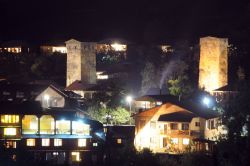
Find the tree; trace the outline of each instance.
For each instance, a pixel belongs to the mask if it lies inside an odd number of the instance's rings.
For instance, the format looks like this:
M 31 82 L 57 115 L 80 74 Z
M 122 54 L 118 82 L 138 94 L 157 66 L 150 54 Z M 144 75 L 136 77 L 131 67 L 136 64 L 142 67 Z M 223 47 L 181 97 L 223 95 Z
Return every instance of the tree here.
M 129 123 L 131 119 L 130 114 L 130 112 L 124 108 L 120 107 L 117 107 L 116 109 L 111 112 L 111 115 L 114 123 L 117 124 L 127 124 Z
M 179 99 L 180 100 L 182 96 L 190 94 L 192 90 L 190 85 L 188 84 L 188 80 L 187 76 L 178 76 L 178 78 L 176 79 L 172 79 L 168 80 L 169 93 L 174 96 L 177 96 Z

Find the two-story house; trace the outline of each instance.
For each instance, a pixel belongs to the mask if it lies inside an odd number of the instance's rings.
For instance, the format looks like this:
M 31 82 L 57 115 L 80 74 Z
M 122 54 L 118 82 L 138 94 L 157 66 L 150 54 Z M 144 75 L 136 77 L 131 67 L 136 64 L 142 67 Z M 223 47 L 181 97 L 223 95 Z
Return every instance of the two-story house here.
M 148 148 L 157 153 L 179 153 L 187 151 L 202 150 L 212 150 L 212 141 L 221 133 L 218 129 L 219 120 L 220 114 L 212 110 L 182 102 L 172 100 L 171 102 L 166 102 L 159 106 L 149 109 L 140 112 L 134 115 L 135 123 L 135 138 L 134 143 L 136 148 L 140 150 L 144 148 Z

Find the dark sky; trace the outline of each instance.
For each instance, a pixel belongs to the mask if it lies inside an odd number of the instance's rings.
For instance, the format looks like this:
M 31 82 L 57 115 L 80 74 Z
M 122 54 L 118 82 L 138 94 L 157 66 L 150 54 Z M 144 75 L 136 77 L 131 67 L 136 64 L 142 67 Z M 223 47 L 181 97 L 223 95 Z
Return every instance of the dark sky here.
M 90 40 L 94 41 L 114 37 L 123 38 L 130 41 L 149 42 L 161 42 L 181 38 L 189 40 L 197 40 L 199 36 L 212 35 L 234 38 L 238 40 L 244 40 L 249 33 L 250 1 L 244 0 L 237 0 L 233 1 L 227 0 L 167 0 L 162 1 L 116 0 L 111 1 L 105 0 L 93 1 L 95 0 L 27 0 L 0 0 L 0 40 L 9 40 L 20 39 L 38 41 L 60 39 L 67 39 L 73 37 L 83 40 Z M 240 33 L 244 31 L 244 36 Z

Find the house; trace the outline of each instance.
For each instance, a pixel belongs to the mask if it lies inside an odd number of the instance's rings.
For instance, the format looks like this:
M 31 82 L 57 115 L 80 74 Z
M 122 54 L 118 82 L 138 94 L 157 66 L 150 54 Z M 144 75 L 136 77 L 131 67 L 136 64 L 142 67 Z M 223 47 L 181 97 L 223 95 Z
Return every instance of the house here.
M 10 40 L 12 41 L 7 41 L 2 43 L 0 46 L 0 54 L 1 52 L 6 53 L 6 52 L 9 53 L 19 54 L 22 53 L 30 53 L 31 46 L 26 42 L 24 41 L 14 40 Z
M 36 163 L 44 162 L 48 164 L 67 164 L 72 165 L 86 162 L 95 164 L 102 162 L 103 156 L 103 146 L 105 138 L 103 130 L 103 126 L 100 122 L 90 119 L 82 110 L 75 108 L 56 107 L 42 108 L 40 102 L 26 102 L 15 104 L 12 102 L 0 102 L 0 120 L 0 141 L 1 147 L 4 147 L 5 151 L 11 159 L 24 161 L 27 160 L 31 160 Z
M 145 95 L 134 99 L 133 102 L 133 107 L 135 111 L 135 112 L 139 112 L 140 111 L 149 109 L 154 107 L 159 106 L 166 102 L 167 101 L 177 100 L 176 99 L 174 96 L 170 95 L 163 95 L 157 94 L 159 95 Z
M 225 134 L 225 132 L 220 125 L 220 114 L 212 110 L 205 108 L 200 107 L 190 103 L 184 102 L 180 102 L 177 100 L 173 100 L 171 101 L 167 101 L 163 104 L 146 110 L 145 111 L 141 111 L 134 115 L 135 123 L 135 138 L 134 143 L 137 150 L 141 150 L 144 148 L 148 148 L 156 153 L 182 153 L 191 150 L 193 151 L 198 150 L 206 150 L 211 151 L 213 143 L 220 134 Z

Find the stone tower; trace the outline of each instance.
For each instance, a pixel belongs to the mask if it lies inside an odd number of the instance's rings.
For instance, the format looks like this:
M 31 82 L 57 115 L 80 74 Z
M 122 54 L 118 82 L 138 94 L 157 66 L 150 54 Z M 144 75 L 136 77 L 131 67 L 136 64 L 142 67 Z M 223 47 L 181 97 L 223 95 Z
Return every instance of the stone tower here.
M 204 90 L 210 92 L 214 90 L 227 85 L 228 83 L 228 39 L 226 38 L 204 37 L 205 38 L 200 38 L 200 51 L 199 72 L 199 86 L 200 88 L 204 88 Z
M 85 84 L 96 84 L 96 55 L 95 53 L 96 43 L 90 42 L 82 42 L 72 39 L 68 41 L 66 41 L 67 55 L 67 77 L 66 86 L 68 86 L 77 80 L 80 81 Z

